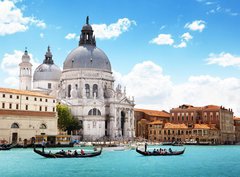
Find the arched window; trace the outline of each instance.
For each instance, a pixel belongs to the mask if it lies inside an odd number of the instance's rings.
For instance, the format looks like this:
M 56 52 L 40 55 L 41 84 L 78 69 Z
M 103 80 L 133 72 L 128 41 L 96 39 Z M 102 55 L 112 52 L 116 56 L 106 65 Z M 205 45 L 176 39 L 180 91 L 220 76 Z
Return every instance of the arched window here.
M 93 96 L 98 97 L 98 86 L 99 85 L 95 84 L 93 86 Z
M 68 85 L 68 97 L 71 97 L 71 85 Z
M 89 84 L 85 84 L 86 97 L 89 98 L 90 96 L 90 88 Z
M 41 124 L 40 127 L 40 129 L 47 129 L 47 128 L 46 124 Z
M 101 114 L 100 110 L 99 110 L 95 108 L 94 108 L 90 110 L 89 109 L 88 115 L 101 115 Z
M 11 128 L 19 128 L 19 125 L 17 123 L 13 123 L 11 126 Z

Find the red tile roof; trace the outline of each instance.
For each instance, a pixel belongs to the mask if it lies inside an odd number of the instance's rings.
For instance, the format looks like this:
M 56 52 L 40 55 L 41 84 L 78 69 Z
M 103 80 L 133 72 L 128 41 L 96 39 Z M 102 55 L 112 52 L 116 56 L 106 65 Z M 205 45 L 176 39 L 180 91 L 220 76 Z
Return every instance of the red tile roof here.
M 184 123 L 180 124 L 166 123 L 164 126 L 165 129 L 188 129 L 188 128 Z
M 207 124 L 194 124 L 194 129 L 210 129 L 209 125 Z
M 24 95 L 35 96 L 39 97 L 52 98 L 54 99 L 54 97 L 40 93 L 32 91 L 22 90 L 15 89 L 5 88 L 0 88 L 0 92 L 4 93 L 15 94 Z
M 136 109 L 135 107 L 134 111 L 138 112 L 142 112 L 150 116 L 165 117 L 169 117 L 170 119 L 170 114 L 168 112 L 164 111 L 151 110 L 143 109 Z
M 157 120 L 149 123 L 148 124 L 152 125 L 156 125 L 163 124 L 163 121 Z

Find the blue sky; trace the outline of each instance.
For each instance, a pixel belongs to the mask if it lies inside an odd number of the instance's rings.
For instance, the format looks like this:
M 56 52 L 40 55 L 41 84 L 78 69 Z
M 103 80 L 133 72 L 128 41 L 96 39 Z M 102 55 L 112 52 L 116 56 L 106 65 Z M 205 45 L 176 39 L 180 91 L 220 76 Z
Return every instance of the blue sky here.
M 110 60 L 117 83 L 127 87 L 127 93 L 135 98 L 137 106 L 152 109 L 169 109 L 185 103 L 200 106 L 208 104 L 215 104 L 233 108 L 236 114 L 240 113 L 240 93 L 239 67 L 240 63 L 240 4 L 238 0 L 219 1 L 213 0 L 147 0 L 129 1 L 125 0 L 117 1 L 105 0 L 101 1 L 95 0 L 90 1 L 72 0 L 32 0 L 12 1 L 0 0 L 0 68 L 0 87 L 9 87 L 18 88 L 18 62 L 26 46 L 32 57 L 32 61 L 35 67 L 42 62 L 48 45 L 50 45 L 55 63 L 61 67 L 68 53 L 78 45 L 78 37 L 88 15 L 97 39 L 97 46 L 105 52 Z

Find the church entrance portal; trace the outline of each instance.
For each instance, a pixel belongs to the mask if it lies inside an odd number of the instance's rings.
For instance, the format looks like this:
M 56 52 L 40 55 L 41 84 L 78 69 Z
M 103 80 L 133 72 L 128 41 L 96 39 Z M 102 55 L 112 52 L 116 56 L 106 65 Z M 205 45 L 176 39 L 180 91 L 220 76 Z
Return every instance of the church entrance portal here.
M 125 112 L 121 111 L 121 124 L 122 138 L 124 135 L 124 130 L 125 116 Z

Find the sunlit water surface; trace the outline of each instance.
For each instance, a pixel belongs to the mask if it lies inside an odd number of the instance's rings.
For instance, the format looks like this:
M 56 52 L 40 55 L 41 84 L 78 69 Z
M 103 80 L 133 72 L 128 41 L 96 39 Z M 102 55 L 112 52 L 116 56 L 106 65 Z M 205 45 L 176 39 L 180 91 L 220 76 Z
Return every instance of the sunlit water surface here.
M 46 159 L 33 152 L 32 149 L 12 149 L 8 151 L 0 151 L 0 177 L 79 177 L 240 177 L 240 146 L 186 146 L 185 154 L 179 156 L 151 157 L 145 157 L 138 154 L 134 150 L 122 151 L 114 151 L 104 150 L 101 156 L 90 158 L 80 159 L 75 158 L 67 159 Z M 170 147 L 174 150 L 178 150 L 183 149 L 183 147 Z M 60 149 L 50 149 L 52 152 Z M 167 146 L 162 146 L 162 148 L 170 148 Z

